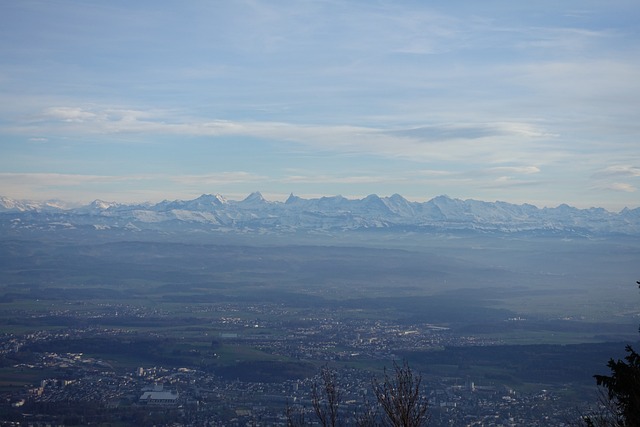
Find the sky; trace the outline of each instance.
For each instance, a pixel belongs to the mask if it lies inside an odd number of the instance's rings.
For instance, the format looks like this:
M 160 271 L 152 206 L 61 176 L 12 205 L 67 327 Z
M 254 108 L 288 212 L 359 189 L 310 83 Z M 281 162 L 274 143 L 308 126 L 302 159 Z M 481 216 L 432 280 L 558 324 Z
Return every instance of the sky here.
M 202 194 L 219 194 L 237 201 L 258 190 L 269 200 L 284 200 L 291 193 L 305 198 L 338 195 L 350 198 L 399 193 L 409 200 L 424 201 L 437 196 L 551 206 L 603 207 L 612 211 L 640 207 L 640 3 L 635 0 L 498 1 L 276 0 L 136 0 L 25 0 L 0 2 L 0 197 L 35 200 L 57 199 L 86 204 L 95 199 L 127 203 L 194 198 Z

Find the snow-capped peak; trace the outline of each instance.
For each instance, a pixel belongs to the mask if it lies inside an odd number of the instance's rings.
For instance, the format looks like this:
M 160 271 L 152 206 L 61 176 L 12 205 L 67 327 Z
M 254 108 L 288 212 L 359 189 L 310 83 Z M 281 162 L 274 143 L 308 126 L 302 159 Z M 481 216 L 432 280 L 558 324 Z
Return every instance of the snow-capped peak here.
M 91 208 L 101 210 L 105 210 L 110 208 L 119 206 L 121 204 L 114 202 L 109 202 L 97 199 L 96 199 L 88 206 Z
M 59 208 L 60 202 L 41 202 L 19 201 L 0 196 L 0 221 L 25 212 L 25 220 L 49 224 L 51 213 L 55 213 L 57 220 L 76 225 L 90 224 L 96 227 L 119 227 L 129 222 L 142 229 L 149 227 L 156 229 L 202 226 L 206 224 L 207 229 L 279 231 L 312 230 L 346 230 L 401 227 L 416 230 L 479 230 L 483 232 L 574 233 L 582 235 L 612 233 L 640 235 L 640 208 L 623 210 L 616 214 L 599 208 L 579 209 L 564 204 L 554 208 L 540 208 L 526 204 L 518 205 L 505 202 L 486 202 L 469 199 L 465 200 L 439 196 L 425 202 L 411 202 L 397 194 L 382 198 L 374 194 L 361 199 L 350 199 L 340 196 L 334 196 L 306 199 L 291 194 L 285 203 L 266 201 L 260 192 L 254 192 L 241 201 L 228 201 L 220 195 L 204 194 L 192 200 L 164 201 L 156 204 L 122 205 L 118 203 L 99 200 L 80 208 L 64 210 Z
M 37 211 L 55 211 L 64 209 L 67 206 L 62 202 L 58 200 L 35 201 L 27 200 L 16 200 L 6 197 L 0 196 L 0 212 L 14 212 Z
M 259 191 L 256 191 L 247 196 L 241 203 L 246 204 L 263 203 L 267 202 Z

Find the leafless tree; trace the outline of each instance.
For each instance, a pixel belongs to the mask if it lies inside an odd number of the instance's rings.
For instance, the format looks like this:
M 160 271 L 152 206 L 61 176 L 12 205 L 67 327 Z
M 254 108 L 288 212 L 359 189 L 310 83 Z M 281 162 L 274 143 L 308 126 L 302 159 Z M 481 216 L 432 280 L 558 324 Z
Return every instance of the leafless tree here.
M 300 427 L 305 426 L 305 413 L 304 408 L 300 409 L 296 409 L 287 403 L 285 410 L 285 414 L 287 421 L 287 427 Z
M 354 414 L 355 424 L 358 427 L 381 427 L 380 419 L 380 415 L 379 404 L 370 402 L 365 395 L 363 395 L 361 409 Z
M 401 366 L 394 362 L 394 372 L 390 375 L 385 368 L 383 380 L 373 379 L 372 384 L 374 393 L 383 413 L 383 424 L 394 427 L 420 427 L 428 424 L 428 403 L 421 387 L 421 375 L 413 372 L 405 360 Z
M 598 388 L 598 404 L 596 408 L 590 411 L 588 415 L 582 417 L 575 427 L 625 427 L 625 423 L 621 416 L 617 413 L 616 402 L 608 398 L 607 393 L 603 388 Z
M 320 384 L 314 383 L 312 391 L 312 406 L 317 417 L 323 427 L 336 427 L 338 424 L 338 413 L 340 398 L 340 391 L 337 382 L 337 375 L 335 371 L 325 366 L 320 373 Z
M 406 361 L 399 365 L 394 362 L 392 374 L 385 369 L 383 379 L 372 378 L 372 387 L 375 399 L 372 403 L 363 395 L 363 402 L 358 411 L 345 418 L 345 411 L 340 412 L 341 392 L 338 384 L 336 371 L 326 366 L 322 368 L 318 380 L 314 382 L 311 395 L 312 407 L 317 419 L 322 427 L 336 427 L 342 425 L 355 425 L 359 427 L 424 427 L 428 422 L 428 402 L 421 385 L 421 375 L 415 374 Z M 287 404 L 286 413 L 287 427 L 298 427 L 305 426 L 304 409 L 298 411 Z

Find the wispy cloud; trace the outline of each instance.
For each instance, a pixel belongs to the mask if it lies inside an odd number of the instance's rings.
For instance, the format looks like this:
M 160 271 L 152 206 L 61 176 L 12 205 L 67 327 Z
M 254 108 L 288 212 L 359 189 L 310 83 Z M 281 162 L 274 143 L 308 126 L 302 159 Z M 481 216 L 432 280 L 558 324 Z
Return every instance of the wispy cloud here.
M 25 185 L 33 185 L 45 187 L 66 186 L 76 186 L 88 183 L 111 183 L 145 180 L 154 178 L 150 176 L 116 176 L 90 175 L 55 173 L 0 173 L 0 181 L 3 185 L 21 183 Z
M 613 165 L 600 170 L 596 172 L 593 176 L 597 178 L 602 177 L 640 177 L 640 167 L 637 167 L 629 165 Z
M 590 177 L 593 183 L 592 187 L 594 191 L 610 191 L 622 193 L 635 193 L 640 185 L 640 167 L 628 165 L 615 164 L 597 171 Z
M 523 123 L 516 123 L 498 122 L 496 123 L 464 124 L 445 124 L 424 126 L 406 129 L 387 131 L 388 134 L 413 138 L 426 141 L 437 141 L 470 139 L 470 140 L 483 138 L 508 136 L 515 137 L 548 137 L 557 136 L 544 131 L 531 124 Z
M 278 180 L 281 182 L 287 184 L 358 184 L 395 183 L 406 182 L 407 179 L 396 175 L 392 176 L 388 175 L 331 175 L 327 174 L 317 175 L 309 174 L 307 175 L 290 175 Z
M 230 136 L 244 136 L 292 143 L 311 150 L 330 151 L 341 153 L 361 153 L 394 158 L 405 158 L 415 160 L 455 159 L 474 158 L 478 161 L 498 162 L 497 154 L 510 152 L 516 142 L 520 145 L 520 149 L 530 141 L 537 138 L 552 138 L 556 136 L 533 124 L 510 122 L 455 124 L 437 124 L 408 128 L 390 129 L 360 126 L 303 124 L 295 123 L 194 119 L 190 121 L 158 111 L 147 111 L 113 108 L 52 107 L 43 112 L 41 120 L 12 128 L 17 133 L 29 134 L 46 132 L 50 136 L 101 135 L 106 138 L 111 135 L 136 135 L 142 135 L 139 142 L 147 142 L 152 135 L 199 136 L 221 137 Z
M 269 177 L 263 175 L 259 175 L 247 172 L 238 171 L 236 172 L 223 172 L 214 174 L 192 175 L 178 175 L 168 176 L 167 179 L 173 182 L 189 186 L 200 186 L 245 183 L 263 183 L 268 181 Z
M 558 28 L 550 27 L 534 27 L 523 30 L 519 30 L 523 36 L 524 40 L 517 42 L 517 47 L 527 49 L 533 48 L 540 49 L 552 49 L 555 55 L 560 56 L 569 53 L 580 53 L 587 52 L 599 43 L 601 43 L 613 38 L 621 36 L 610 30 L 595 30 L 580 28 L 562 27 Z
M 124 202 L 147 201 L 157 201 L 167 198 L 167 191 L 175 197 L 192 197 L 212 191 L 212 187 L 218 191 L 233 190 L 236 184 L 248 184 L 255 186 L 269 182 L 268 177 L 245 172 L 222 172 L 217 174 L 197 175 L 174 175 L 166 174 L 144 175 L 116 175 L 118 176 L 56 173 L 0 173 L 0 195 L 18 199 L 47 200 L 54 196 L 68 201 L 85 203 L 98 198 Z M 156 187 L 160 184 L 164 189 L 160 190 Z
M 637 191 L 636 187 L 630 184 L 626 183 L 613 183 L 610 185 L 606 186 L 606 189 L 617 191 L 632 193 Z
M 72 122 L 76 123 L 91 122 L 95 122 L 98 118 L 97 114 L 80 108 L 68 107 L 52 107 L 47 109 L 43 112 L 43 116 L 49 118 L 56 120 L 60 120 L 64 122 Z
M 496 167 L 487 169 L 487 171 L 501 174 L 504 173 L 523 174 L 527 175 L 532 174 L 537 174 L 542 171 L 536 166 L 502 166 L 500 167 Z
M 96 4 L 63 0 L 55 2 L 11 2 L 0 15 L 0 99 L 0 172 L 35 172 L 41 175 L 0 175 L 0 192 L 78 195 L 89 197 L 91 192 L 176 197 L 201 191 L 240 194 L 259 189 L 267 193 L 360 194 L 383 191 L 422 195 L 425 191 L 480 198 L 562 201 L 587 204 L 638 205 L 630 190 L 638 187 L 640 90 L 640 43 L 633 19 L 640 9 L 634 2 L 597 3 L 591 2 L 504 4 L 473 2 L 354 2 L 334 1 L 277 2 L 261 0 L 167 3 L 151 9 L 143 2 Z

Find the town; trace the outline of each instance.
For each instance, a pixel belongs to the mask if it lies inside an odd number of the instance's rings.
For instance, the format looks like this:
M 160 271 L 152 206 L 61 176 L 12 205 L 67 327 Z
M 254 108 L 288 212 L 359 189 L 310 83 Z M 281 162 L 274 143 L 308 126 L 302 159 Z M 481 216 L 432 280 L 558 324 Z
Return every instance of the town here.
M 459 335 L 443 324 L 408 324 L 373 318 L 358 310 L 293 309 L 274 303 L 243 305 L 235 303 L 201 304 L 184 307 L 208 319 L 191 330 L 171 331 L 152 328 L 143 333 L 135 322 L 172 317 L 170 311 L 120 303 L 102 303 L 93 307 L 83 306 L 30 315 L 39 318 L 58 316 L 86 323 L 88 311 L 92 311 L 94 323 L 123 319 L 132 326 L 119 328 L 99 326 L 48 328 L 22 334 L 10 333 L 2 335 L 0 354 L 4 373 L 10 372 L 20 385 L 5 382 L 2 394 L 2 425 L 72 425 L 117 421 L 139 425 L 196 425 L 255 426 L 287 425 L 286 408 L 294 408 L 312 422 L 311 393 L 322 365 L 335 370 L 342 393 L 340 407 L 347 420 L 356 415 L 371 396 L 371 379 L 381 375 L 381 369 L 417 351 L 437 353 L 444 348 L 496 347 L 501 341 L 470 335 Z M 523 385 L 518 389 L 510 378 L 458 366 L 442 371 L 437 367 L 419 372 L 430 407 L 431 426 L 471 426 L 560 425 L 579 418 L 596 394 L 574 399 L 571 384 Z M 140 343 L 149 341 L 158 346 L 170 346 L 171 350 L 153 364 L 145 364 L 141 354 L 129 353 L 129 368 L 111 359 L 120 359 L 115 343 L 125 343 L 133 349 L 142 348 Z M 305 369 L 284 374 L 277 371 L 290 362 Z M 264 361 L 251 361 L 248 351 L 259 352 Z M 110 352 L 101 347 L 100 342 L 112 344 Z M 25 378 L 33 378 L 33 383 L 24 383 Z M 236 363 L 239 369 L 228 369 Z M 141 363 L 133 365 L 137 356 Z

